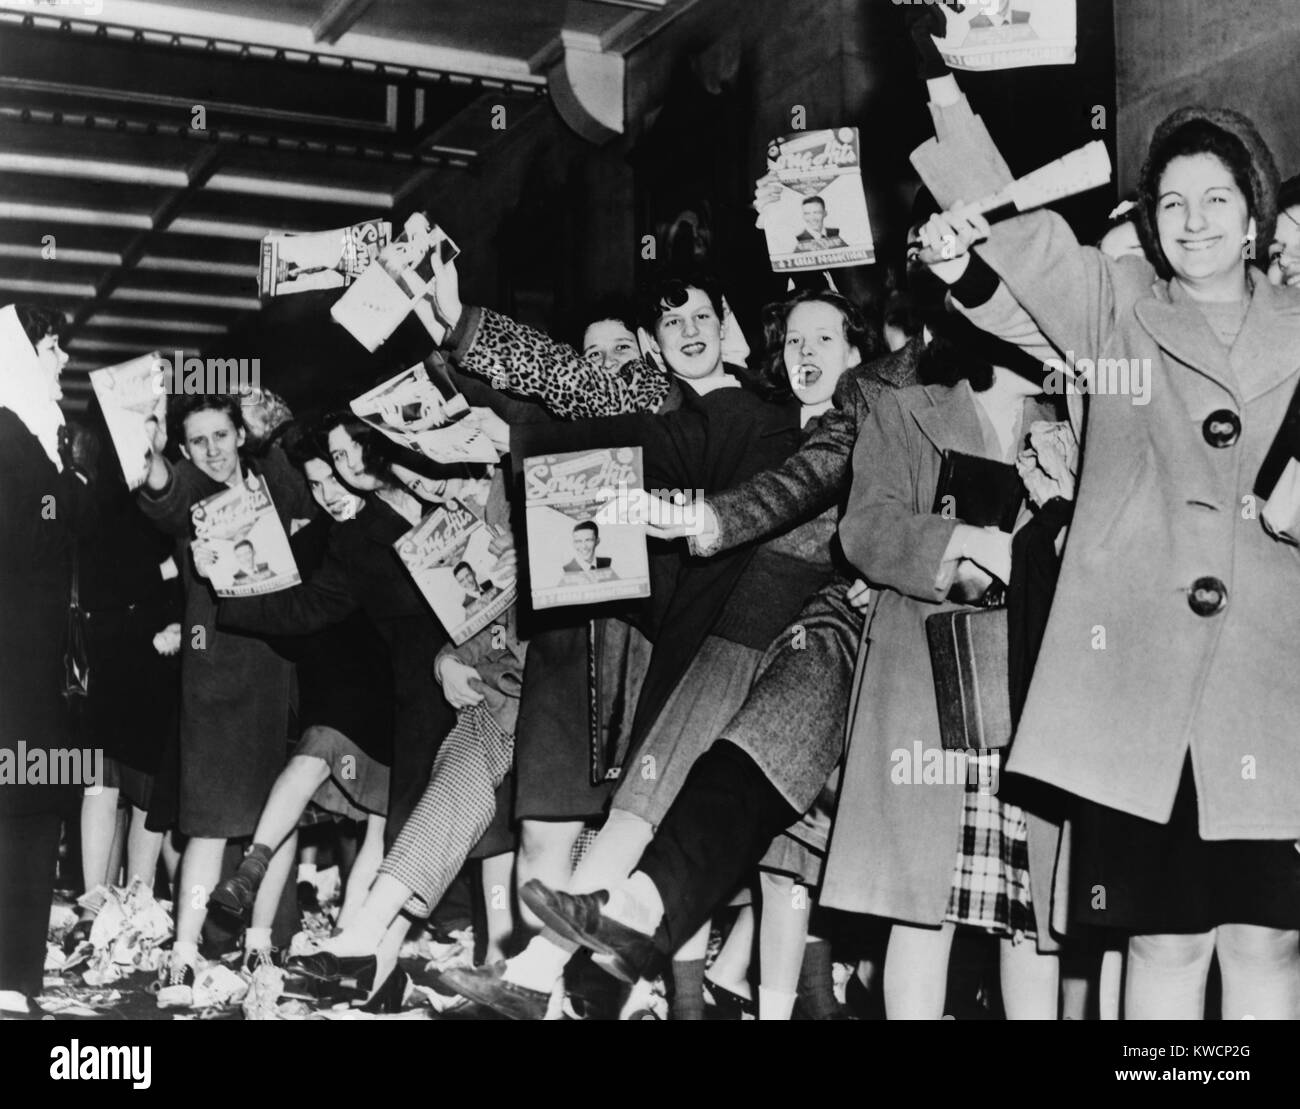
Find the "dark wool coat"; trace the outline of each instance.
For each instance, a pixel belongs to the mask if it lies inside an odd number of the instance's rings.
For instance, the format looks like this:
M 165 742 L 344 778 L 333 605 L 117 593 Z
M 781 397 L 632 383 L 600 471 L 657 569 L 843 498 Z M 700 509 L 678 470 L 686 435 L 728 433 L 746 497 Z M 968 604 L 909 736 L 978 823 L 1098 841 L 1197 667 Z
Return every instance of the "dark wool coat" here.
M 60 474 L 21 419 L 8 408 L 0 408 L 0 749 L 16 752 L 21 741 L 29 752 L 37 748 L 67 748 L 72 740 L 67 709 L 60 694 L 69 605 L 72 528 L 87 507 L 88 493 L 79 478 L 66 468 Z M 75 803 L 77 789 L 69 786 L 0 784 L 0 812 L 15 815 L 57 811 Z
M 168 485 L 156 494 L 144 487 L 138 495 L 143 512 L 177 540 L 177 557 L 185 587 L 185 614 L 182 622 L 179 826 L 183 834 L 209 838 L 232 838 L 251 835 L 270 789 L 285 762 L 293 666 L 259 637 L 217 627 L 217 600 L 208 582 L 195 574 L 190 555 L 192 505 L 223 489 L 186 460 L 172 466 Z M 286 533 L 293 518 L 310 518 L 316 510 L 302 478 L 277 447 L 245 468 L 263 477 Z

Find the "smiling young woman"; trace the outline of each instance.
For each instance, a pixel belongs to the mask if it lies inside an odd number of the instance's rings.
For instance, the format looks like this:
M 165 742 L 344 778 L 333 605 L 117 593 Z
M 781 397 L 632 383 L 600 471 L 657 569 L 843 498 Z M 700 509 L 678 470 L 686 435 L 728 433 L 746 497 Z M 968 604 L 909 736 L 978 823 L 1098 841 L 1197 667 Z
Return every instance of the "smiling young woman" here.
M 948 214 L 957 258 L 934 265 L 973 322 L 1013 341 L 1025 317 L 992 308 L 990 267 L 1054 346 L 1078 356 L 1150 357 L 1154 368 L 1150 403 L 1134 406 L 1127 397 L 1090 397 L 1077 505 L 1051 615 L 1008 768 L 1076 794 L 1070 909 L 1075 921 L 1130 933 L 1127 1017 L 1201 1018 L 1209 964 L 1216 955 L 1222 972 L 1224 1017 L 1295 1018 L 1300 1011 L 1300 858 L 1291 845 L 1300 833 L 1300 693 L 1278 676 L 1299 667 L 1300 562 L 1241 507 L 1300 380 L 1300 292 L 1268 283 L 1260 269 L 1276 223 L 1278 175 L 1270 152 L 1249 119 L 1226 109 L 1183 108 L 1157 126 L 1139 179 L 1138 220 L 1147 258 L 1112 259 L 1079 244 L 1059 216 L 1037 211 L 993 226 L 959 209 Z M 962 186 L 962 167 L 955 159 L 928 167 L 935 194 L 953 196 Z M 1100 628 L 1107 640 L 1103 651 L 1088 637 Z M 986 237 L 977 259 L 968 245 Z

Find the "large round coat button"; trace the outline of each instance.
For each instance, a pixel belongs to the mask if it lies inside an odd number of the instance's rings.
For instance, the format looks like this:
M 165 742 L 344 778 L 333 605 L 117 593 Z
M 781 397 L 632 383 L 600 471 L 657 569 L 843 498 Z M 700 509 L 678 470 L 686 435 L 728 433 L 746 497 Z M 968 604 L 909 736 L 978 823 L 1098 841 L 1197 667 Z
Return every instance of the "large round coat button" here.
M 1195 579 L 1189 591 L 1188 600 L 1189 606 L 1198 616 L 1207 617 L 1217 614 L 1225 608 L 1228 598 L 1226 586 L 1220 579 L 1208 576 Z
M 1220 409 L 1211 413 L 1203 422 L 1203 436 L 1208 444 L 1216 448 L 1224 448 L 1232 446 L 1239 439 L 1241 430 L 1241 421 L 1237 413 L 1227 409 Z

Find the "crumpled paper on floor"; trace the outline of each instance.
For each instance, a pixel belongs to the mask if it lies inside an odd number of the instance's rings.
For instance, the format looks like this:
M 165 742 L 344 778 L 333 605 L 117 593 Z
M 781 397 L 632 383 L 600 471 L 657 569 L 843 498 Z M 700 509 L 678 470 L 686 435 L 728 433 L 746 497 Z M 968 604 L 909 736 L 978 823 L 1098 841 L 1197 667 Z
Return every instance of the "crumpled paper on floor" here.
M 244 1000 L 249 990 L 249 982 L 242 976 L 220 963 L 215 963 L 197 971 L 193 988 L 193 1008 L 198 1010 L 236 1005 Z
M 137 877 L 128 888 L 99 888 L 85 895 L 78 903 L 92 903 L 102 895 L 102 905 L 92 925 L 89 941 L 88 965 L 81 976 L 88 986 L 100 986 L 109 984 L 138 971 L 155 972 L 162 963 L 163 955 L 160 945 L 172 935 L 172 918 L 166 906 L 157 901 L 145 883 Z M 65 970 L 86 958 L 85 945 L 81 945 L 63 965 Z
M 245 1020 L 273 1020 L 282 1019 L 278 1009 L 278 1003 L 283 990 L 286 975 L 283 970 L 268 962 L 263 962 L 254 971 L 248 984 L 247 992 L 241 1005 Z

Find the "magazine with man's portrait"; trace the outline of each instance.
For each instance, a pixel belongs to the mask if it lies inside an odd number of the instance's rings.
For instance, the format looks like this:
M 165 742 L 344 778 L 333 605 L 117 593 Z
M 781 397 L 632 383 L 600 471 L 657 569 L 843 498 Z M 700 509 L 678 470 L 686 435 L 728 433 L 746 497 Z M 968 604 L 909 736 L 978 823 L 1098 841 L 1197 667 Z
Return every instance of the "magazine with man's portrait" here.
M 229 598 L 254 596 L 281 591 L 300 584 L 301 579 L 286 532 L 277 513 L 265 481 L 257 474 L 249 474 L 237 485 L 198 502 L 190 511 L 196 539 L 204 541 L 217 552 L 217 560 L 209 572 L 209 580 L 219 597 Z
M 627 506 L 631 492 L 643 489 L 643 465 L 640 447 L 618 447 L 527 457 L 524 468 L 527 543 L 532 602 L 535 609 L 649 597 L 650 591 L 645 521 L 631 519 Z
M 768 169 L 782 186 L 780 198 L 763 209 L 764 228 L 772 269 L 777 272 L 821 270 L 875 263 L 875 251 L 861 174 L 859 134 L 855 127 L 795 132 L 769 143 L 767 154 Z
M 947 34 L 934 40 L 944 61 L 951 69 L 977 71 L 1009 69 L 1046 65 L 1073 65 L 1076 60 L 1076 0 L 952 0 L 943 7 Z
M 516 598 L 517 579 L 490 550 L 493 531 L 472 504 L 453 500 L 435 509 L 396 542 L 394 549 L 456 646 L 463 643 L 486 626 L 502 618 Z

